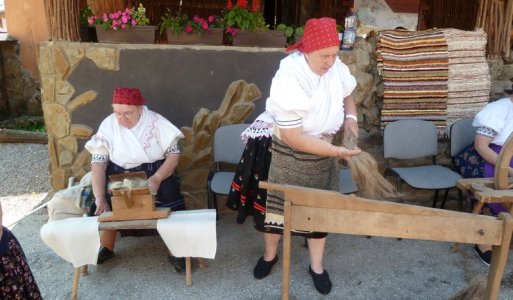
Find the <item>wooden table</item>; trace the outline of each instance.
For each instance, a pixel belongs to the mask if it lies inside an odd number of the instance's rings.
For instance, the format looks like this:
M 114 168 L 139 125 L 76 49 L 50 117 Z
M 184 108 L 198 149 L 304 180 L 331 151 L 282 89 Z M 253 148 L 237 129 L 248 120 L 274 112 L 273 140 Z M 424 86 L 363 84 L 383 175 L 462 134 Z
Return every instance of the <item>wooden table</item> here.
M 99 227 L 99 231 L 108 230 L 138 229 L 156 229 L 158 219 L 153 219 L 151 220 L 132 220 L 122 221 L 104 222 L 100 222 Z M 78 293 L 78 285 L 80 274 L 87 275 L 88 273 L 87 265 L 82 266 L 74 269 L 73 285 L 72 289 L 71 298 L 73 300 L 77 299 Z M 191 257 L 185 257 L 186 265 L 186 285 L 192 285 Z M 205 268 L 203 258 L 198 258 L 200 270 Z

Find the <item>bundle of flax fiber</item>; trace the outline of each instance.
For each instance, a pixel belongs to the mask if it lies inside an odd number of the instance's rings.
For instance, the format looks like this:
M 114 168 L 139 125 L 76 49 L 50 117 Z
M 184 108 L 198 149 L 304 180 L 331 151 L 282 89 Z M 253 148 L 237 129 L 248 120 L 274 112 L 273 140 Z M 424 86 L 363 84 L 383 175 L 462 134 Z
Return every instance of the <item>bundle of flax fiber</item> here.
M 358 195 L 365 198 L 377 200 L 389 200 L 397 197 L 395 189 L 392 184 L 381 175 L 376 160 L 368 153 L 363 151 L 359 154 L 351 157 L 347 160 L 348 164 L 351 169 L 354 181 L 358 188 Z M 351 130 L 344 132 L 342 143 L 342 146 L 352 150 L 356 145 L 357 147 L 358 137 Z

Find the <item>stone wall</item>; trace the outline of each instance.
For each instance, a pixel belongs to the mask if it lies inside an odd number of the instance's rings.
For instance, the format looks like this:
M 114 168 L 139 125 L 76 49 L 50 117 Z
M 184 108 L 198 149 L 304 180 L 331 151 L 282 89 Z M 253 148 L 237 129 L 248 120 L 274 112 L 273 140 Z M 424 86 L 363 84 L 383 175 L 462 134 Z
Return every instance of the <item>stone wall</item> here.
M 40 93 L 36 83 L 29 72 L 23 68 L 20 55 L 20 43 L 15 40 L 9 40 L 0 43 L 0 110 L 1 112 L 0 119 L 11 118 L 19 116 L 23 114 L 34 115 L 42 115 L 40 97 Z

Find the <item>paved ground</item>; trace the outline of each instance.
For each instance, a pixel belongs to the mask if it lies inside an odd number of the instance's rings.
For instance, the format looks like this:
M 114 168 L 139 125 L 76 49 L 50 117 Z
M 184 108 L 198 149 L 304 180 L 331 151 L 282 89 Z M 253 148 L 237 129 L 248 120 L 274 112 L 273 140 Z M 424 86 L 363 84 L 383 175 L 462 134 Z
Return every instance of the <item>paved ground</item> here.
M 329 236 L 326 248 L 326 265 L 335 286 L 328 296 L 321 296 L 314 288 L 307 271 L 308 255 L 301 238 L 293 238 L 291 295 L 297 299 L 447 299 L 466 286 L 473 278 L 485 275 L 488 268 L 477 259 L 470 245 L 462 244 L 453 251 L 453 243 L 377 238 L 333 234 Z M 80 278 L 79 299 L 279 299 L 281 284 L 281 259 L 268 278 L 261 280 L 254 280 L 251 270 L 262 252 L 261 236 L 252 228 L 251 220 L 247 220 L 244 225 L 234 223 L 235 215 L 224 213 L 217 224 L 217 234 L 218 248 L 215 260 L 206 260 L 208 266 L 201 271 L 195 264 L 192 286 L 185 286 L 185 276 L 176 273 L 167 261 L 165 246 L 158 236 L 139 238 L 127 237 L 120 239 L 117 245 L 115 259 L 102 266 L 90 266 L 90 275 Z M 43 296 L 47 299 L 69 299 L 72 284 L 73 268 L 44 245 L 39 236 L 39 229 L 47 219 L 43 211 L 20 222 L 13 230 L 23 246 Z M 502 285 L 500 299 L 513 299 L 513 270 L 509 261 Z

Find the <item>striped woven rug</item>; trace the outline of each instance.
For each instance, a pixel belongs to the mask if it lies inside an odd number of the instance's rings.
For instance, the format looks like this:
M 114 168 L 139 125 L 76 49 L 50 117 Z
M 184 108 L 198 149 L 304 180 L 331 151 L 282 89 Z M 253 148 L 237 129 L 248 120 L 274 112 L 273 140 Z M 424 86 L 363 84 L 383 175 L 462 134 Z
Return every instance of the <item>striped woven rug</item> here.
M 420 119 L 434 122 L 442 136 L 447 134 L 447 126 L 462 117 L 473 117 L 488 100 L 488 95 L 490 83 L 484 50 L 486 43 L 486 36 L 483 31 L 470 32 L 452 29 L 434 29 L 423 31 L 388 30 L 380 32 L 378 37 L 377 58 L 378 71 L 382 74 L 384 83 L 384 96 L 381 114 L 381 124 L 382 128 L 391 122 L 403 119 Z

